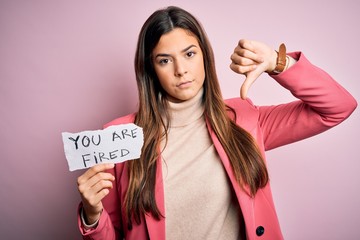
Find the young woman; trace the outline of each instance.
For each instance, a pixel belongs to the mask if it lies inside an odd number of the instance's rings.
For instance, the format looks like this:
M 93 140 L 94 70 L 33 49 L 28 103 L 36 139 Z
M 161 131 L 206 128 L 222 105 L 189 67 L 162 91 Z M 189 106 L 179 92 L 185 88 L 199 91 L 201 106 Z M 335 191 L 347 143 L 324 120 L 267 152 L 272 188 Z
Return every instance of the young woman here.
M 138 87 L 139 108 L 136 113 L 114 120 L 105 126 L 133 122 L 144 129 L 144 143 L 141 158 L 118 164 L 105 164 L 92 167 L 78 178 L 78 187 L 82 200 L 79 209 L 79 227 L 84 239 L 272 239 L 283 239 L 280 229 L 271 193 L 264 151 L 297 141 L 322 132 L 340 123 L 350 115 L 357 105 L 353 97 L 326 73 L 313 65 L 299 52 L 286 54 L 284 45 L 276 52 L 265 44 L 255 41 L 241 40 L 232 54 L 230 69 L 247 77 L 241 88 L 241 97 L 223 101 L 215 70 L 213 53 L 206 35 L 198 21 L 189 13 L 177 7 L 169 7 L 153 13 L 144 24 L 140 32 L 135 59 L 135 69 Z M 247 90 L 259 75 L 265 72 L 300 100 L 276 106 L 254 106 L 246 96 Z

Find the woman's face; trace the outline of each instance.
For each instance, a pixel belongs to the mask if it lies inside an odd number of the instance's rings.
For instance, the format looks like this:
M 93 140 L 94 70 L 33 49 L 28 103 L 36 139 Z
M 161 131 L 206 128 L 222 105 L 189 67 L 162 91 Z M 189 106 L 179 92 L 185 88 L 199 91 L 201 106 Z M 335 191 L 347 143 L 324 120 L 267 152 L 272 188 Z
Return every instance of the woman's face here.
M 203 57 L 202 51 L 196 38 L 190 32 L 180 28 L 175 28 L 175 29 L 161 36 L 159 41 L 152 53 L 153 58 L 152 59 L 154 68 L 161 85 L 168 95 L 167 96 L 170 101 L 179 102 L 188 100 L 194 97 L 202 87 L 204 82 L 205 76 Z

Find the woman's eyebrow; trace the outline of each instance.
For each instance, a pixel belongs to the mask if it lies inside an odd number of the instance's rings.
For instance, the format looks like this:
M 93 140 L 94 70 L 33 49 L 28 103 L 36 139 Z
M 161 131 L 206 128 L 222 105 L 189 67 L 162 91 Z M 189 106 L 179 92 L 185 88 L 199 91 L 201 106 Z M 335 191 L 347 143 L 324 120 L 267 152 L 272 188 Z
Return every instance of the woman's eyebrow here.
M 197 47 L 197 46 L 193 44 L 189 46 L 182 50 L 181 52 L 185 52 L 192 48 L 193 47 Z
M 160 53 L 156 55 L 155 58 L 160 57 L 167 57 L 171 56 L 171 54 L 161 53 Z M 183 49 L 181 52 L 185 52 L 192 48 L 193 47 L 197 47 L 197 46 L 193 44 Z

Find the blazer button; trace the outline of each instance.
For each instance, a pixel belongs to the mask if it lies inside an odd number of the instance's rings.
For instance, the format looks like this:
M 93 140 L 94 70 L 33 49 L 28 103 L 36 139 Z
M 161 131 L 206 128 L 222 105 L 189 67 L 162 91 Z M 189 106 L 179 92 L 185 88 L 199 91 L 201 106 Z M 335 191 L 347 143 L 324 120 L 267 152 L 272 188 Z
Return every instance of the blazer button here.
M 257 226 L 256 233 L 257 236 L 262 236 L 263 235 L 265 230 L 263 226 L 259 226 L 258 228 Z

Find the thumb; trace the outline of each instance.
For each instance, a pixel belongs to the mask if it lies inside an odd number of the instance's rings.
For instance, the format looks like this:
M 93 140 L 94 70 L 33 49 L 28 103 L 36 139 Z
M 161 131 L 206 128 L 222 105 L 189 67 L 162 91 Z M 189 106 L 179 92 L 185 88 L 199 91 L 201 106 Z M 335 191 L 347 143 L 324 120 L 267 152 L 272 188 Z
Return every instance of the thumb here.
M 241 98 L 245 100 L 247 98 L 247 94 L 249 89 L 251 86 L 262 73 L 262 71 L 258 68 L 256 68 L 256 69 L 246 74 L 246 78 L 243 83 L 240 90 L 240 94 Z

